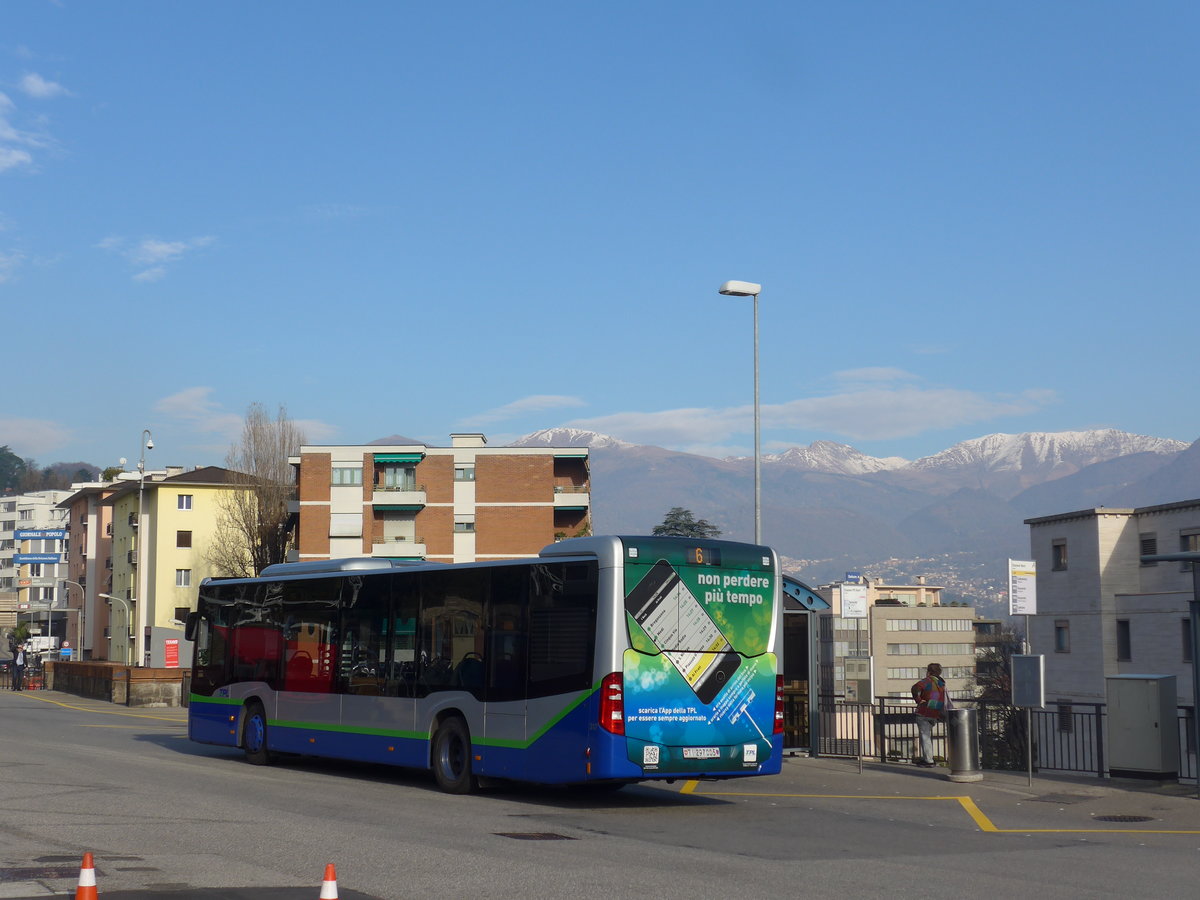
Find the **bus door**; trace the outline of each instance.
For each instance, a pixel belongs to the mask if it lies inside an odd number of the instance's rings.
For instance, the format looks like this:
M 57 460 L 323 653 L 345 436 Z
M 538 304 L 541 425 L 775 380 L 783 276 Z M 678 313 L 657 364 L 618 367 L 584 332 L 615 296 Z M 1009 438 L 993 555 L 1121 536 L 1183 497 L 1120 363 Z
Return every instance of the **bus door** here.
M 525 567 L 500 568 L 493 572 L 482 658 L 485 685 L 484 738 L 487 742 L 486 770 L 498 776 L 517 777 L 524 774 L 522 746 L 527 739 L 527 686 L 528 648 L 526 594 L 528 572 Z

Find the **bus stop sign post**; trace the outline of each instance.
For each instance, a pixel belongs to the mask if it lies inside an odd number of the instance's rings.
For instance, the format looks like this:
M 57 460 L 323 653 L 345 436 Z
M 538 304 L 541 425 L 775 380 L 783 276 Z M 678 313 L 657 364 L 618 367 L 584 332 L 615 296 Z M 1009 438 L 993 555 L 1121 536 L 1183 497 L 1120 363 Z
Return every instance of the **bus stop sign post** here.
M 1192 709 L 1193 743 L 1195 750 L 1197 796 L 1200 800 L 1200 552 L 1190 551 L 1170 554 L 1141 555 L 1141 562 L 1176 561 L 1192 563 L 1193 596 L 1189 603 L 1190 621 L 1190 637 L 1192 664 Z
M 1031 712 L 1032 708 L 1044 708 L 1044 657 L 1040 655 L 1013 655 L 1011 659 L 1012 693 L 1012 706 L 1025 709 L 1027 764 L 1028 785 L 1032 786 L 1032 721 Z

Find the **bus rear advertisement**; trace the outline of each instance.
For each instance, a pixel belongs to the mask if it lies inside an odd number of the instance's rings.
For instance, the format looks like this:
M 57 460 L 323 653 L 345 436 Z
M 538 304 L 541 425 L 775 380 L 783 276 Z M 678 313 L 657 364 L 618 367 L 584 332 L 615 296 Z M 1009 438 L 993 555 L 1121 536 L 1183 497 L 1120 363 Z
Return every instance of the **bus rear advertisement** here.
M 205 580 L 186 628 L 195 648 L 188 734 L 195 741 L 241 748 L 249 761 L 262 765 L 283 752 L 431 769 L 442 789 L 460 794 L 475 789 L 481 777 L 553 784 L 621 785 L 649 779 L 736 777 L 776 773 L 781 767 L 780 580 L 777 555 L 765 546 L 706 539 L 608 536 L 575 539 L 549 545 L 536 558 L 463 564 L 412 563 L 373 558 L 306 562 L 269 567 L 259 578 Z

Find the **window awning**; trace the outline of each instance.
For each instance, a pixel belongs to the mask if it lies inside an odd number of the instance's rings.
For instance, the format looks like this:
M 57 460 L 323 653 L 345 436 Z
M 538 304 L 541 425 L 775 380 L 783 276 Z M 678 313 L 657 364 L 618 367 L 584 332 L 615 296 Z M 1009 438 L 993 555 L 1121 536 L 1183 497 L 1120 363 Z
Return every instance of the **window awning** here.
M 376 511 L 420 511 L 425 507 L 421 504 L 409 504 L 391 505 L 375 504 L 372 508 Z
M 377 463 L 417 463 L 424 459 L 425 454 L 420 452 L 414 452 L 412 453 L 378 453 L 374 454 L 374 461 Z

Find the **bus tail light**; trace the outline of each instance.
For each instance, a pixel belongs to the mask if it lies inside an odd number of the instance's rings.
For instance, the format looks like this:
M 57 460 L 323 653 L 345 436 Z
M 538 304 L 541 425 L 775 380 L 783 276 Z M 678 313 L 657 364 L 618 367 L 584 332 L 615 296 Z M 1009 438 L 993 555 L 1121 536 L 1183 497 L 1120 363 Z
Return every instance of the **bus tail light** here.
M 603 729 L 613 734 L 621 735 L 625 733 L 623 694 L 623 675 L 617 672 L 606 675 L 603 679 L 601 685 L 599 723 Z
M 782 675 L 777 675 L 776 682 L 775 714 L 774 721 L 773 734 L 784 734 L 784 679 Z

